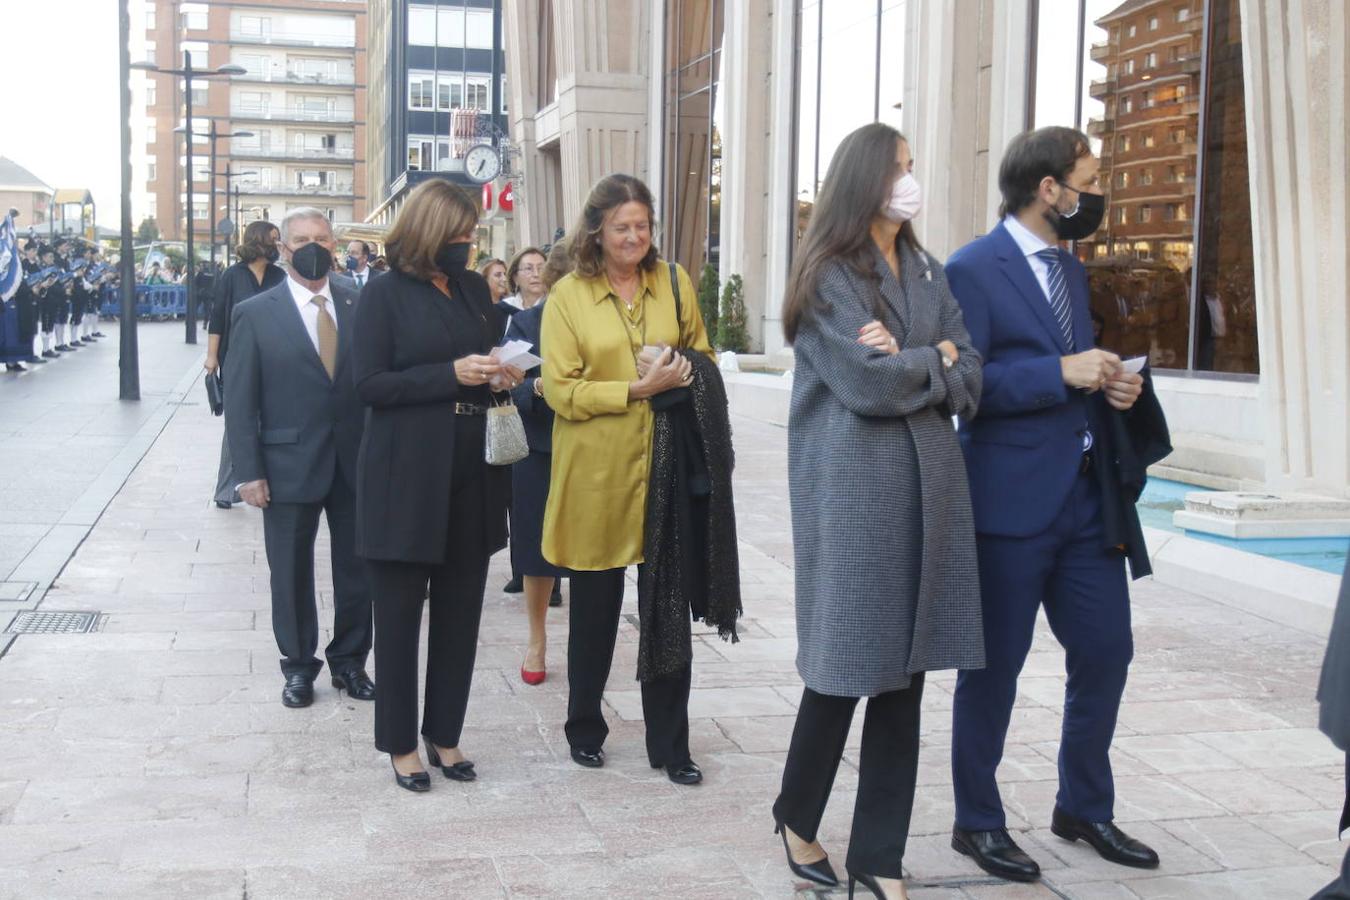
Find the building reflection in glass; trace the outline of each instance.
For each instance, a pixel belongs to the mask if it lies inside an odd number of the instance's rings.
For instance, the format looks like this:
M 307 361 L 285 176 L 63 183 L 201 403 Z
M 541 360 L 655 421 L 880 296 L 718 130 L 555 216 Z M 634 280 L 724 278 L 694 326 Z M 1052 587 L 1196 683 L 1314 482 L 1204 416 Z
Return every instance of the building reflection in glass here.
M 1076 244 L 1076 253 L 1088 268 L 1092 311 L 1099 344 L 1124 356 L 1146 355 L 1155 368 L 1256 374 L 1257 362 L 1243 84 L 1237 0 L 1083 0 L 1085 21 L 1081 120 L 1101 161 L 1101 183 L 1108 200 L 1108 216 L 1093 238 Z M 1039 25 L 1036 59 L 1036 125 L 1067 124 L 1062 111 L 1072 110 L 1078 65 L 1061 38 L 1047 38 L 1064 20 Z M 1207 115 L 1202 128 L 1202 97 Z

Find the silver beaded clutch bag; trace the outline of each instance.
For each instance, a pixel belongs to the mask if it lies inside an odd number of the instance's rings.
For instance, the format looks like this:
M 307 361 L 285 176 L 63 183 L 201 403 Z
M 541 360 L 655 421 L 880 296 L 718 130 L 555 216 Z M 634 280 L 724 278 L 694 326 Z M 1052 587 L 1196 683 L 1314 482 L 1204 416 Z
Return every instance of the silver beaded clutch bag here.
M 526 458 L 529 452 L 528 445 L 522 420 L 515 405 L 508 400 L 500 404 L 495 403 L 487 410 L 485 453 L 486 462 L 492 465 L 507 466 Z

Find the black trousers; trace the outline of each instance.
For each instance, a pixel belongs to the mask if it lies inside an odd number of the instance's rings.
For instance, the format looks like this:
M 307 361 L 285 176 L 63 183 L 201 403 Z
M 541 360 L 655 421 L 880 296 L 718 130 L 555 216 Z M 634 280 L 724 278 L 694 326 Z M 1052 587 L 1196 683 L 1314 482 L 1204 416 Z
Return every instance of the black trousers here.
M 60 294 L 56 288 L 50 288 L 47 294 L 39 298 L 40 328 L 43 333 L 52 333 L 55 325 L 66 320 L 59 318 L 64 300 L 64 296 Z
M 919 748 L 920 712 L 924 680 L 923 672 L 912 676 L 910 688 L 874 696 L 867 701 L 862 738 L 859 780 L 847 860 L 848 869 L 880 877 L 900 878 L 915 794 Z M 774 818 L 807 842 L 815 840 L 847 739 L 858 698 L 823 695 L 805 687 L 799 708 L 784 772 L 781 792 L 774 805 Z
M 323 666 L 315 656 L 319 632 L 314 580 L 314 550 L 320 514 L 325 512 L 330 533 L 334 600 L 333 638 L 324 651 L 331 671 L 364 667 L 372 642 L 372 617 L 367 563 L 355 553 L 355 491 L 338 472 L 328 494 L 322 501 L 311 503 L 271 503 L 263 512 L 265 547 L 270 570 L 273 629 L 282 656 L 281 668 L 284 675 L 301 674 L 313 680 Z
M 568 650 L 569 702 L 565 734 L 571 747 L 587 750 L 600 749 L 608 733 L 601 706 L 603 693 L 610 672 L 621 612 L 625 569 L 619 568 L 596 572 L 573 572 L 570 577 L 569 633 Z M 690 761 L 688 711 L 691 673 L 687 666 L 680 674 L 641 684 L 648 761 L 653 767 L 677 765 Z
M 459 554 L 452 548 L 445 563 L 438 565 L 383 561 L 369 561 L 375 597 L 375 652 L 377 668 L 375 744 L 380 751 L 402 756 L 417 748 L 417 713 L 418 651 L 423 603 L 428 602 L 429 618 L 425 691 L 421 734 L 443 747 L 456 747 L 459 743 L 471 686 L 489 559 L 481 552 Z
M 32 342 L 38 331 L 38 302 L 31 290 L 25 289 L 20 294 L 17 301 L 17 305 L 19 340 L 31 356 L 32 350 Z

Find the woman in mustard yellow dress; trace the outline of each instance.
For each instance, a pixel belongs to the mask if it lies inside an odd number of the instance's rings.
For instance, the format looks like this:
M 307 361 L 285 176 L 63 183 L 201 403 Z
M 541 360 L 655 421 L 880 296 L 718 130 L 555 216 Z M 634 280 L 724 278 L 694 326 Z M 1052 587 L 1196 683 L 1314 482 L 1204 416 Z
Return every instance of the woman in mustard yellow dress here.
M 604 765 L 603 743 L 608 733 L 600 703 L 612 660 L 624 591 L 626 567 L 644 562 L 644 524 L 652 459 L 653 410 L 648 400 L 668 390 L 689 386 L 694 377 L 690 361 L 679 349 L 713 357 L 691 280 L 681 267 L 661 263 L 652 241 L 654 210 L 650 189 L 634 176 L 611 175 L 595 184 L 570 242 L 574 270 L 554 285 L 544 312 L 541 342 L 543 393 L 555 416 L 550 486 L 542 537 L 542 553 L 549 562 L 572 571 L 568 665 L 570 691 L 566 733 L 574 762 L 591 768 Z M 688 743 L 689 666 L 674 675 L 641 682 L 648 760 L 677 784 L 701 782 L 703 773 L 690 757 Z

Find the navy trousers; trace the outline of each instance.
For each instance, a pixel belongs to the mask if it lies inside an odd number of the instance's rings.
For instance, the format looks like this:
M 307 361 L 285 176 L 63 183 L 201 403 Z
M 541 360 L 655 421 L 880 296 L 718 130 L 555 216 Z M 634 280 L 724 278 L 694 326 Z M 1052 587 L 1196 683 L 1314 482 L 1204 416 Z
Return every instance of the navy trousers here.
M 980 831 L 1006 827 L 996 778 L 1016 693 L 1016 682 L 1032 642 L 1038 610 L 1043 605 L 1053 633 L 1066 652 L 1067 680 L 1059 761 L 1058 807 L 1092 823 L 1112 820 L 1114 789 L 1109 754 L 1133 648 L 1128 590 L 1123 553 L 1103 546 L 1101 497 L 1094 473 L 1081 474 L 1057 518 L 1045 532 L 1026 539 L 977 534 L 987 665 L 985 669 L 959 672 L 953 711 L 952 759 L 957 827 Z

